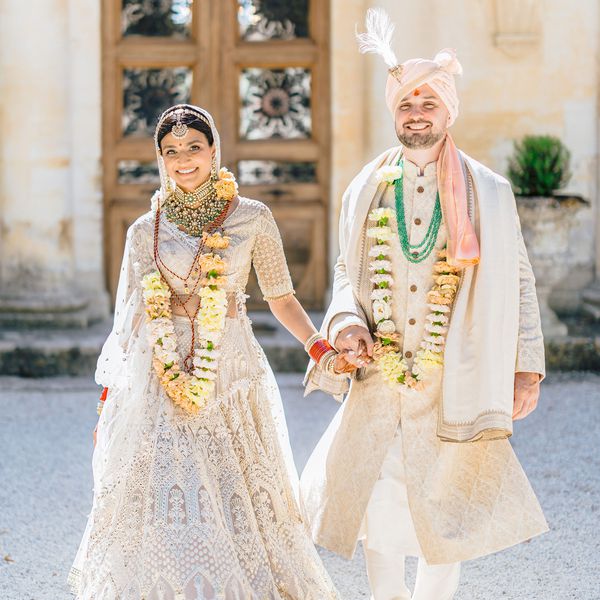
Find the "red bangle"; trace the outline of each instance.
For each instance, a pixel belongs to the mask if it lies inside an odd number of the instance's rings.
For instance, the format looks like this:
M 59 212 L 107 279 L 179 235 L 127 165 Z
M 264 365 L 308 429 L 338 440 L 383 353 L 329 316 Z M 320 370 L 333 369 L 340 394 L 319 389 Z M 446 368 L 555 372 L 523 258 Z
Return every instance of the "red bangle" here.
M 99 399 L 102 403 L 103 402 L 106 400 L 108 392 L 108 387 L 104 387 L 100 397 Z
M 308 353 L 313 360 L 318 364 L 320 360 L 324 355 L 326 353 L 334 349 L 329 342 L 325 339 L 318 339 L 313 343 L 308 351 Z

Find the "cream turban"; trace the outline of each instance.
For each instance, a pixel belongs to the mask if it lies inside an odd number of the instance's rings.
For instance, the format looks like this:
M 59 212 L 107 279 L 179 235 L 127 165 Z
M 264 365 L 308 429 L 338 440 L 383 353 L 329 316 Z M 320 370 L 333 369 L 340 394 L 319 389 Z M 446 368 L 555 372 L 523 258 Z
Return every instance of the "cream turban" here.
M 399 65 L 391 46 L 391 40 L 394 30 L 394 26 L 383 9 L 369 9 L 367 13 L 366 22 L 367 33 L 357 34 L 361 53 L 374 52 L 380 54 L 388 64 L 389 74 L 387 79 L 385 96 L 387 107 L 394 116 L 396 109 L 401 100 L 411 92 L 420 86 L 429 85 L 440 98 L 445 105 L 449 112 L 449 119 L 448 126 L 452 125 L 458 114 L 458 108 L 459 102 L 456 90 L 454 76 L 462 74 L 462 68 L 453 49 L 443 49 L 431 60 L 419 58 L 409 60 Z
M 404 97 L 417 88 L 424 85 L 429 85 L 440 98 L 449 112 L 449 119 L 448 126 L 452 125 L 458 114 L 458 107 L 459 103 L 455 83 L 454 76 L 462 74 L 462 68 L 456 57 L 454 49 L 444 49 L 439 52 L 432 61 L 420 58 L 408 60 L 390 71 L 387 79 L 385 96 L 388 109 L 394 116 L 398 105 Z

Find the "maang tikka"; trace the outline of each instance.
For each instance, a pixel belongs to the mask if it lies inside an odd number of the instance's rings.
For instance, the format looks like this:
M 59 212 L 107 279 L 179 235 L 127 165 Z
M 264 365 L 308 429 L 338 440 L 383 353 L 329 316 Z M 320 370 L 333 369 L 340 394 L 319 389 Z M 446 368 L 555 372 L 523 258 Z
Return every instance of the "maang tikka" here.
M 172 126 L 171 130 L 172 136 L 178 139 L 181 139 L 185 137 L 188 131 L 188 126 L 182 122 L 182 116 L 185 111 L 178 111 L 176 118 L 176 124 Z

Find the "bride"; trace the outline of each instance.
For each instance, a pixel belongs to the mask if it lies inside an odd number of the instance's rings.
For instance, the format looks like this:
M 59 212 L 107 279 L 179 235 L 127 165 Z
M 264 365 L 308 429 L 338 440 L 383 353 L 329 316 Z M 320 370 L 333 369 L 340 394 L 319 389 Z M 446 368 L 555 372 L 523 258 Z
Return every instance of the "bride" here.
M 95 380 L 104 387 L 93 460 L 94 486 L 93 506 L 69 580 L 76 596 L 83 600 L 319 600 L 339 598 L 302 521 L 296 499 L 297 482 L 278 388 L 265 356 L 254 336 L 245 309 L 245 289 L 252 264 L 272 313 L 304 345 L 311 357 L 332 373 L 348 368 L 344 360 L 321 338 L 294 295 L 279 232 L 270 210 L 259 201 L 238 197 L 234 175 L 220 167 L 219 136 L 209 113 L 192 105 L 177 105 L 164 112 L 159 121 L 154 136 L 162 186 L 152 199 L 152 210 L 138 219 L 128 231 L 117 294 L 114 325 L 99 359 Z

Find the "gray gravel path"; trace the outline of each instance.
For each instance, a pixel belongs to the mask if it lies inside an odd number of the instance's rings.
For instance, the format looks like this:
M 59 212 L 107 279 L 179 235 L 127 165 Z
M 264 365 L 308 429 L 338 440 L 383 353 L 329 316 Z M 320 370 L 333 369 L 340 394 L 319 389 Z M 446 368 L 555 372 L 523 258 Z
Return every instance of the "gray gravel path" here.
M 87 380 L 69 379 L 26 380 L 0 377 L 0 600 L 69 600 L 65 578 L 77 548 L 91 503 L 91 431 L 94 425 L 97 388 Z M 532 416 L 516 426 L 513 444 L 545 508 L 551 532 L 526 544 L 464 564 L 461 589 L 454 600 L 600 600 L 600 443 L 600 376 L 589 374 L 553 375 L 545 382 L 540 407 Z M 302 400 L 299 374 L 278 376 L 285 402 L 293 448 L 298 466 L 302 468 L 311 450 L 338 406 L 333 400 L 319 393 Z M 352 562 L 323 551 L 321 555 L 345 600 L 369 599 L 368 588 L 360 548 Z M 414 579 L 414 560 L 409 560 L 408 577 Z

